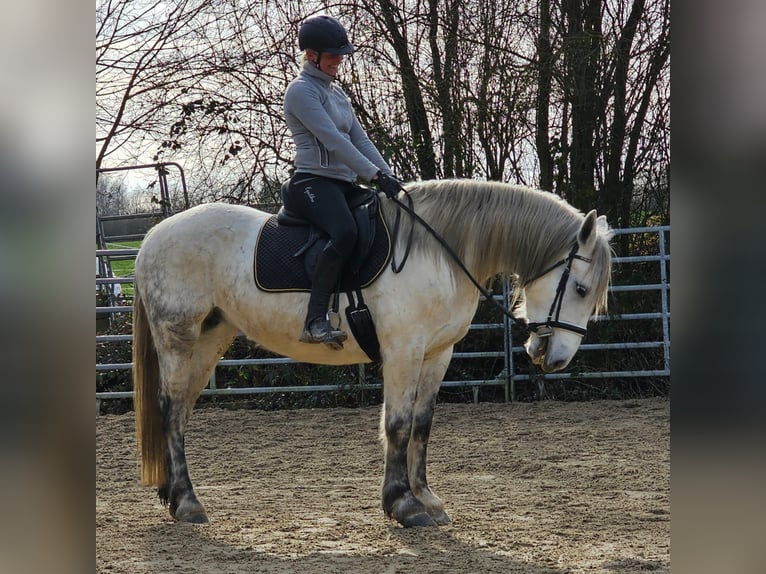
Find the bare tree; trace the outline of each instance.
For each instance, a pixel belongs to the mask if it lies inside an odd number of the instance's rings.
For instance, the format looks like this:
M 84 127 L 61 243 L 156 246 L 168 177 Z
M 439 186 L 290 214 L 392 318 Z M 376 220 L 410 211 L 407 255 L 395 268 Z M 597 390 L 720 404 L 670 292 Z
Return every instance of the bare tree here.
M 122 178 L 104 177 L 97 180 L 96 191 L 96 204 L 99 215 L 117 215 L 126 213 L 127 207 L 127 191 Z
M 554 168 L 553 157 L 549 135 L 549 112 L 551 97 L 554 59 L 551 43 L 551 11 L 550 0 L 541 0 L 539 4 L 539 29 L 537 41 L 537 51 L 538 73 L 536 105 L 536 147 L 540 170 L 540 188 L 552 191 L 554 187 Z
M 181 162 L 190 174 L 192 203 L 209 200 L 249 203 L 278 200 L 278 183 L 288 176 L 294 150 L 282 114 L 283 91 L 300 68 L 297 32 L 303 18 L 324 11 L 341 18 L 359 49 L 339 78 L 365 128 L 397 172 L 405 178 L 474 177 L 536 184 L 562 195 L 583 209 L 596 206 L 620 226 L 634 222 L 638 207 L 666 211 L 662 188 L 667 182 L 669 159 L 669 0 L 478 0 L 466 4 L 452 0 L 358 0 L 341 4 L 327 1 L 279 2 L 268 0 L 172 0 L 101 0 L 97 5 L 97 168 L 106 158 L 120 156 Z
M 187 53 L 192 50 L 196 21 L 205 6 L 205 2 L 193 2 L 189 0 L 138 2 L 123 0 L 104 0 L 97 3 L 96 88 L 96 140 L 97 146 L 96 169 L 100 168 L 107 157 L 119 150 L 125 150 L 127 154 L 135 154 L 148 137 L 160 135 L 164 129 L 164 112 L 176 101 L 183 86 L 203 77 L 205 72 L 192 67 Z
M 486 177 L 497 179 L 530 180 L 528 154 L 532 150 L 529 91 L 532 80 L 530 73 L 534 57 L 534 45 L 523 46 L 530 27 L 518 26 L 517 21 L 527 19 L 533 3 L 513 0 L 460 3 L 449 0 L 360 0 L 353 6 L 349 20 L 356 22 L 355 43 L 360 37 L 357 30 L 363 30 L 360 54 L 355 57 L 355 85 L 351 86 L 352 98 L 374 134 L 378 125 L 386 126 L 394 134 L 387 141 L 406 176 L 412 172 L 420 177 Z M 357 83 L 375 77 L 386 78 L 371 89 Z M 515 28 L 524 32 L 518 36 L 509 31 Z M 398 85 L 390 83 L 391 78 L 399 79 Z
M 636 178 L 648 181 L 655 167 L 645 161 L 646 155 L 662 155 L 665 172 L 668 166 L 667 125 L 669 34 L 669 0 L 634 0 L 630 3 L 607 0 L 562 0 L 559 10 L 542 1 L 538 49 L 538 87 L 537 152 L 541 167 L 541 182 L 552 176 L 547 157 L 553 158 L 552 188 L 580 207 L 596 206 L 608 216 L 613 225 L 626 226 L 639 222 L 632 220 Z M 549 111 L 558 119 L 555 125 L 545 115 Z M 548 71 L 553 74 L 554 84 L 548 84 Z
M 98 5 L 97 55 L 97 169 L 110 154 L 129 158 L 141 164 L 150 161 L 177 161 L 186 167 L 195 186 L 191 193 L 193 203 L 208 199 L 248 203 L 256 203 L 262 184 L 284 170 L 291 158 L 281 108 L 282 91 L 296 70 L 295 23 L 302 18 L 282 3 L 226 0 L 219 2 L 183 0 L 149 3 L 124 0 L 108 0 Z

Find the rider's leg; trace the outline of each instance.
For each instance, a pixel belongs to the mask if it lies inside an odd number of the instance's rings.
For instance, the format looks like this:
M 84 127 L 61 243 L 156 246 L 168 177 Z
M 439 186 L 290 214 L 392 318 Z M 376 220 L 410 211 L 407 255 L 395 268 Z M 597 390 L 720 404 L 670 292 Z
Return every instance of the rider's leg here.
M 300 338 L 301 342 L 339 344 L 347 339 L 347 335 L 343 330 L 333 328 L 329 320 L 328 313 L 329 301 L 340 277 L 345 260 L 335 248 L 332 242 L 329 242 L 318 258 L 312 282 L 312 286 L 303 333 Z
M 345 194 L 353 188 L 350 183 L 304 174 L 296 174 L 283 199 L 287 207 L 306 218 L 329 235 L 331 239 L 318 258 L 312 281 L 312 289 L 304 329 L 300 341 L 314 343 L 324 342 L 339 348 L 347 336 L 344 331 L 332 328 L 327 314 L 330 298 L 340 278 L 344 264 L 353 251 L 356 241 L 356 225 L 347 203 Z

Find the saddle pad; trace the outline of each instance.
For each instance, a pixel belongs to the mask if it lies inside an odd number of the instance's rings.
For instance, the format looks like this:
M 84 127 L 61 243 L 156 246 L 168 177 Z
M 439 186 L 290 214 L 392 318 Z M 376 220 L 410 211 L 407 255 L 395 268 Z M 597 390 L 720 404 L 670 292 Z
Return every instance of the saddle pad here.
M 294 256 L 308 240 L 309 231 L 307 226 L 295 227 L 278 225 L 275 215 L 266 221 L 261 230 L 256 244 L 254 269 L 255 281 L 258 288 L 266 292 L 311 291 L 311 281 L 305 267 L 304 255 Z M 387 226 L 379 212 L 376 218 L 376 234 L 368 256 L 362 266 L 357 276 L 347 273 L 342 277 L 340 290 L 345 292 L 353 289 L 366 287 L 373 283 L 383 271 L 391 256 L 391 237 Z

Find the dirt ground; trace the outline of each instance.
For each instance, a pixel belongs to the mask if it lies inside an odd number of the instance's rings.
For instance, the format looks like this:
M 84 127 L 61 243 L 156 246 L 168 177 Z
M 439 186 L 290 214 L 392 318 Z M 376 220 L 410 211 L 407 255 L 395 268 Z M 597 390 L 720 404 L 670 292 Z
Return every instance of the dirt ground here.
M 429 450 L 429 483 L 444 501 L 453 523 L 445 527 L 403 529 L 383 515 L 379 495 L 382 477 L 382 449 L 378 439 L 379 408 L 278 411 L 199 409 L 193 415 L 186 441 L 191 477 L 211 520 L 209 526 L 173 523 L 151 488 L 139 486 L 132 414 L 96 418 L 96 566 L 100 573 L 276 572 L 281 573 L 523 573 L 528 574 L 670 572 L 670 454 L 669 401 L 658 399 L 616 402 L 437 405 Z

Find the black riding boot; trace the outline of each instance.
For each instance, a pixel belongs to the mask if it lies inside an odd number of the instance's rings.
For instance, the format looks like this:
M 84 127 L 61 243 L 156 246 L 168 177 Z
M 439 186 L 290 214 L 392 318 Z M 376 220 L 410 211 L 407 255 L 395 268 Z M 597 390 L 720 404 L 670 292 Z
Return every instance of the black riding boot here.
M 331 243 L 318 256 L 312 282 L 312 289 L 308 305 L 308 310 L 303 332 L 300 338 L 300 342 L 313 343 L 325 343 L 335 349 L 342 349 L 342 342 L 347 339 L 347 334 L 342 330 L 332 328 L 328 316 L 329 301 L 338 282 L 344 264 L 344 260 Z

